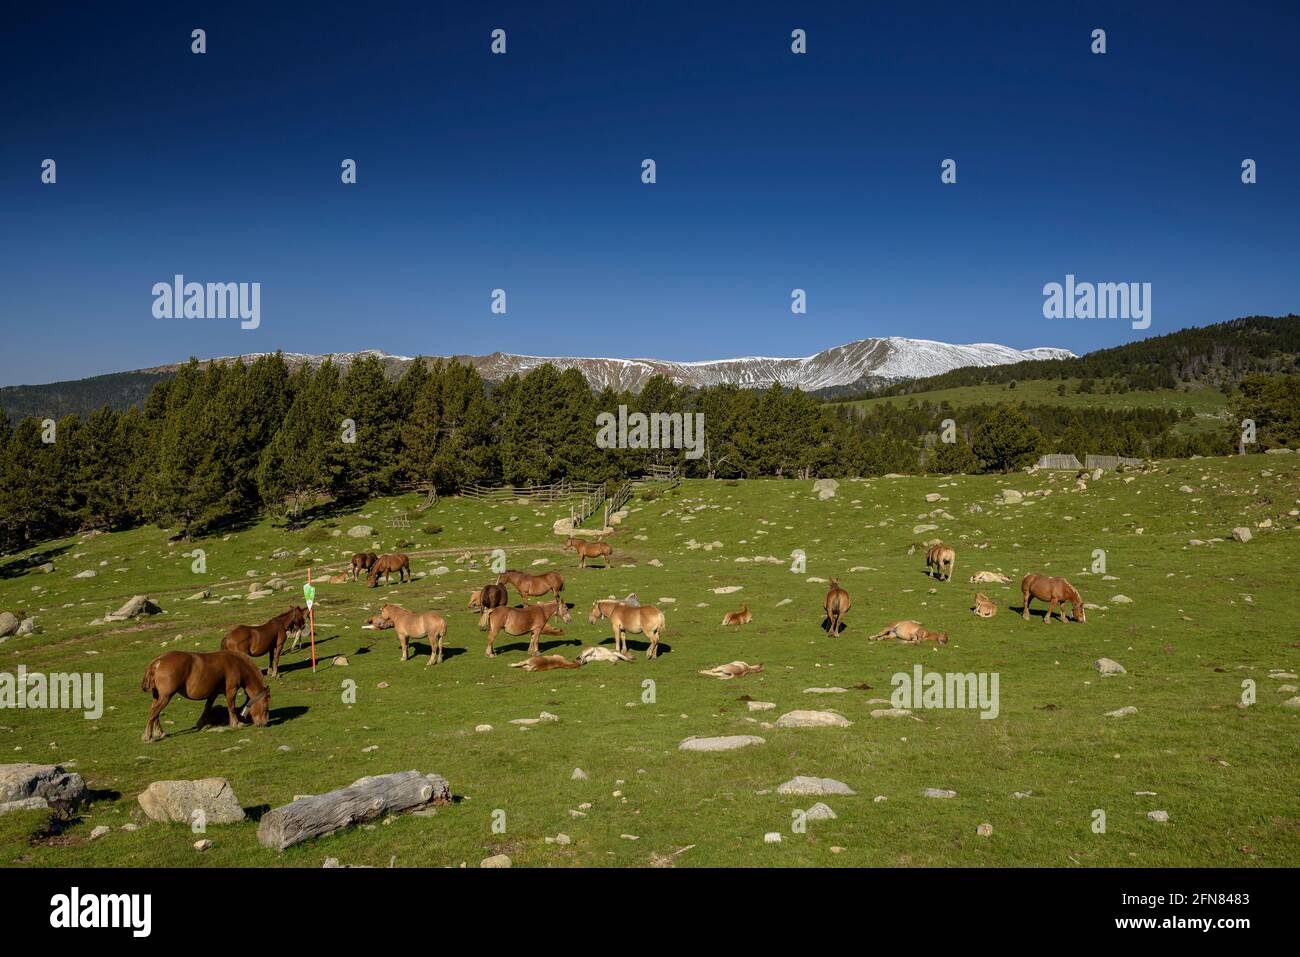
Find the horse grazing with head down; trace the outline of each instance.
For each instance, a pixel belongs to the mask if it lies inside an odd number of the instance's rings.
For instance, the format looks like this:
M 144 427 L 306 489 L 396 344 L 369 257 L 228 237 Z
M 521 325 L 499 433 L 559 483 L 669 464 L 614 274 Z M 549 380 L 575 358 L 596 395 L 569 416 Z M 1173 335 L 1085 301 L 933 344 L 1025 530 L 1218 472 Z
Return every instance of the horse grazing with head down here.
M 472 592 L 467 605 L 468 610 L 485 611 L 508 604 L 508 591 L 504 586 L 496 584 L 488 584 L 479 589 Z
M 1065 621 L 1062 605 L 1067 601 L 1071 604 L 1074 619 L 1081 624 L 1087 620 L 1082 598 L 1078 590 L 1062 577 L 1051 577 L 1030 572 L 1023 579 L 1021 585 L 1023 604 L 1022 618 L 1030 620 L 1030 603 L 1033 598 L 1048 602 L 1044 623 L 1050 622 L 1054 608 L 1061 621 Z
M 830 624 L 829 633 L 831 637 L 838 637 L 841 632 L 843 624 L 843 617 L 851 607 L 851 600 L 846 590 L 840 587 L 836 579 L 830 579 L 828 592 L 824 601 L 824 611 Z
M 367 580 L 368 587 L 377 587 L 380 575 L 384 577 L 385 585 L 391 584 L 390 574 L 395 571 L 399 576 L 399 583 L 410 580 L 411 576 L 408 556 L 400 553 L 382 555 L 371 565 Z
M 590 542 L 582 538 L 570 536 L 566 540 L 564 550 L 575 550 L 580 557 L 580 567 L 587 568 L 587 559 L 599 557 L 603 559 L 603 567 L 608 567 L 610 557 L 612 553 L 612 548 L 607 542 Z
M 255 725 L 266 726 L 268 722 L 270 691 L 259 670 L 249 658 L 236 652 L 223 650 L 215 652 L 169 651 L 155 658 L 146 669 L 140 686 L 142 691 L 151 693 L 153 699 L 142 740 L 147 742 L 165 736 L 160 719 L 160 714 L 175 694 L 194 700 L 207 700 L 195 726 L 200 729 L 218 694 L 225 694 L 230 726 L 237 727 L 240 723 L 234 703 L 239 689 L 244 689 L 247 700 L 242 712 L 243 717 L 250 717 Z
M 220 646 L 222 650 L 236 652 L 255 658 L 270 653 L 270 677 L 278 677 L 278 667 L 284 643 L 290 631 L 300 632 L 306 623 L 306 610 L 294 604 L 285 612 L 272 618 L 260 625 L 235 625 L 223 638 Z
M 541 597 L 552 591 L 558 599 L 564 587 L 564 580 L 556 571 L 535 575 L 514 570 L 508 570 L 498 575 L 497 585 L 512 585 L 519 594 L 525 606 L 527 606 L 529 597 Z

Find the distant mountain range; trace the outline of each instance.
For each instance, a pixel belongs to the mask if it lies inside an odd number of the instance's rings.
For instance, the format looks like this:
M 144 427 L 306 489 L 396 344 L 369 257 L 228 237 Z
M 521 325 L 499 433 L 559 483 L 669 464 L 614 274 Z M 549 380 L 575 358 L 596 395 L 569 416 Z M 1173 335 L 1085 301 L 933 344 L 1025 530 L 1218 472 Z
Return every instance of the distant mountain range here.
M 784 387 L 825 394 L 853 391 L 938 374 L 965 367 L 1003 365 L 1031 360 L 1075 358 L 1069 350 L 1047 347 L 1020 350 L 991 343 L 959 345 L 926 340 L 892 337 L 863 339 L 800 358 L 749 357 L 693 362 L 671 360 L 528 356 L 497 352 L 481 356 L 453 356 L 458 361 L 474 366 L 487 381 L 497 382 L 548 363 L 562 370 L 579 369 L 593 389 L 640 390 L 651 376 L 661 375 L 690 388 L 728 384 L 746 388 L 766 388 L 775 382 Z M 12 420 L 30 415 L 57 417 L 70 412 L 85 413 L 106 404 L 119 409 L 140 402 L 157 382 L 175 373 L 178 364 L 42 385 L 0 387 L 0 404 Z M 414 358 L 369 350 L 321 355 L 284 353 L 289 365 L 318 364 L 328 359 L 345 366 L 360 356 L 377 356 L 392 376 L 397 377 Z M 257 354 L 209 359 L 213 362 L 251 361 Z

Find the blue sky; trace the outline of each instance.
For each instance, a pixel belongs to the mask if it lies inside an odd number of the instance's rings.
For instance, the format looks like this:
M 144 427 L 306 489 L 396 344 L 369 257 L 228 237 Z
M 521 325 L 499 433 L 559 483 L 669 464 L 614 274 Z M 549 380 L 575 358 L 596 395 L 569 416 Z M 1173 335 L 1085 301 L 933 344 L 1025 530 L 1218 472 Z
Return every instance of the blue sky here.
M 1300 141 L 1294 47 L 1300 21 L 1294 4 L 1079 4 L 533 3 L 512 4 L 106 4 L 14 9 L 0 44 L 0 330 L 0 384 L 49 381 L 233 352 L 379 349 L 404 354 L 511 352 L 703 359 L 752 354 L 800 356 L 861 337 L 896 335 L 1086 350 L 1243 315 L 1300 312 Z M 1070 273 L 1083 280 L 1151 282 L 1154 323 L 1144 334 L 1119 321 L 1043 319 L 1041 287 Z M 245 332 L 232 320 L 155 320 L 150 289 L 178 272 L 192 280 L 261 282 L 261 328 Z M 790 289 L 808 290 L 809 314 L 790 314 Z M 489 32 L 507 29 L 508 54 L 490 55 Z M 339 183 L 342 159 L 358 161 L 358 185 Z M 40 184 L 40 162 L 58 160 L 58 184 Z M 942 159 L 958 161 L 957 185 L 939 183 Z M 807 30 L 809 53 L 790 53 L 792 28 Z M 1241 185 L 1240 162 L 1258 161 L 1259 183 Z M 508 315 L 490 313 L 490 291 L 507 291 Z M 207 30 L 208 53 L 190 53 L 192 28 Z M 658 183 L 639 182 L 644 157 L 657 160 Z M 1090 32 L 1106 29 L 1108 53 L 1090 53 Z

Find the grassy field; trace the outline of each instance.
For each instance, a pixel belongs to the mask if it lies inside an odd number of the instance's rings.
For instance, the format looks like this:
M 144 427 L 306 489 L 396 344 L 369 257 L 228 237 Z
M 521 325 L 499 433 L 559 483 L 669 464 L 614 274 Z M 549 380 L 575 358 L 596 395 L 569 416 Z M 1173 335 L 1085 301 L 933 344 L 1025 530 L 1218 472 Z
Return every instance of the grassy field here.
M 1062 382 L 1051 380 L 1027 380 L 1016 384 L 1014 390 L 1004 383 L 943 389 L 901 396 L 888 396 L 852 401 L 848 404 L 869 409 L 882 403 L 905 405 L 911 401 L 947 402 L 955 408 L 973 404 L 995 404 L 1000 402 L 1053 405 L 1073 409 L 1112 409 L 1151 408 L 1180 410 L 1190 408 L 1197 418 L 1178 423 L 1175 431 L 1185 433 L 1223 429 L 1228 402 L 1221 391 L 1198 384 L 1176 390 L 1131 391 L 1126 393 L 1077 392 L 1078 380 L 1063 380 L 1067 390 L 1060 396 L 1057 391 Z
M 1146 472 L 1109 473 L 1078 491 L 1073 473 L 842 481 L 834 498 L 820 502 L 807 481 L 692 482 L 652 500 L 638 497 L 613 537 L 614 567 L 580 570 L 551 528 L 560 509 L 445 499 L 409 529 L 386 526 L 414 497 L 384 499 L 291 533 L 269 521 L 197 543 L 207 554 L 207 574 L 193 574 L 187 550 L 156 528 L 58 541 L 39 550 L 56 568 L 47 575 L 12 556 L 1 563 L 0 608 L 37 616 L 38 633 L 0 643 L 0 671 L 103 671 L 108 708 L 97 722 L 70 711 L 0 711 L 0 747 L 9 762 L 60 763 L 83 774 L 98 798 L 73 826 L 52 835 L 37 811 L 0 816 L 0 866 L 319 866 L 329 856 L 348 864 L 457 866 L 506 852 L 517 866 L 796 865 L 1294 866 L 1300 863 L 1300 711 L 1284 707 L 1300 663 L 1289 570 L 1300 552 L 1296 455 L 1165 462 Z M 231 623 L 262 621 L 288 606 L 311 561 L 319 578 L 364 545 L 389 550 L 406 537 L 417 580 L 371 591 L 362 584 L 319 585 L 317 673 L 304 652 L 288 655 L 273 689 L 271 726 L 190 732 L 200 704 L 176 698 L 164 713 L 168 738 L 141 743 L 149 698 L 138 687 L 145 665 L 165 648 L 213 650 Z M 373 775 L 411 768 L 445 775 L 459 800 L 432 816 L 403 815 L 276 853 L 257 844 L 255 821 L 207 829 L 214 847 L 199 854 L 188 827 L 148 822 L 135 798 L 152 780 L 224 776 L 252 812 Z M 466 594 L 487 580 L 487 553 L 500 546 L 513 568 L 562 570 L 575 614 L 563 637 L 542 643 L 564 654 L 610 639 L 606 626 L 586 622 L 591 600 L 633 591 L 668 614 L 662 657 L 625 663 L 533 674 L 507 666 L 524 658 L 522 641 L 498 641 L 502 656 L 488 660 Z M 931 671 L 999 674 L 1000 715 L 985 721 L 973 710 L 919 710 L 911 717 L 871 717 L 891 693 L 891 676 L 920 664 Z M 446 662 L 426 669 L 423 655 L 400 665 L 392 632 L 361 631 L 361 620 L 386 600 L 445 614 L 451 622 Z M 1086 624 L 1021 620 L 1018 579 L 1030 569 L 1069 576 L 1091 605 Z M 866 636 L 901 617 L 952 633 L 945 648 L 866 641 Z M 855 599 L 844 635 L 832 640 L 821 629 L 824 579 L 837 576 Z M 774 790 L 793 775 L 834 777 L 856 790 L 855 797 L 785 798 Z M 1002 609 L 992 621 L 973 617 L 968 577 L 979 569 L 1002 570 L 1018 584 L 980 586 Z M 716 755 L 677 750 L 687 735 L 759 734 L 765 743 Z M 846 728 L 784 729 L 769 724 L 792 709 L 835 709 L 854 723 Z M 921 543 L 940 536 L 958 550 L 953 583 L 926 578 Z M 89 624 L 140 592 L 152 596 L 164 612 L 127 623 Z M 735 659 L 766 663 L 765 673 L 721 682 L 696 672 Z M 792 813 L 823 799 L 838 817 L 792 831 Z M 247 601 L 248 585 L 280 574 L 294 584 L 272 597 Z M 754 624 L 724 631 L 719 619 L 748 600 Z M 1102 655 L 1121 662 L 1128 674 L 1103 678 L 1091 665 Z M 560 718 L 522 730 L 509 722 L 545 711 Z M 373 540 L 333 535 L 361 522 L 376 527 Z M 1258 703 L 1238 708 L 1245 678 L 1257 682 Z M 1000 504 L 1005 486 L 1027 493 L 1022 504 Z M 953 799 L 923 798 L 923 788 L 955 789 Z M 807 553 L 806 572 L 789 570 L 794 549 Z M 356 681 L 356 704 L 343 703 L 342 683 Z M 1231 540 L 1237 525 L 1255 530 L 1249 544 Z M 1106 575 L 1091 570 L 1097 548 L 1105 551 Z M 745 695 L 777 707 L 750 713 Z M 1095 810 L 1105 811 L 1106 833 L 1093 832 Z M 492 831 L 495 810 L 505 811 L 505 833 Z M 833 685 L 845 694 L 805 693 Z M 97 824 L 114 830 L 90 842 Z

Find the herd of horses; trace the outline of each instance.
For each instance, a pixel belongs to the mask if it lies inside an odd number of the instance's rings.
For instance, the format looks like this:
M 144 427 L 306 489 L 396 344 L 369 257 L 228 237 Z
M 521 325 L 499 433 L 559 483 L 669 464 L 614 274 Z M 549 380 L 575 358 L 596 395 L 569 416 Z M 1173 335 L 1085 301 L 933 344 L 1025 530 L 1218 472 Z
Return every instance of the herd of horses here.
M 217 652 L 168 651 L 154 659 L 146 669 L 140 688 L 153 696 L 142 740 L 151 741 L 164 736 L 159 715 L 174 695 L 207 702 L 195 728 L 201 728 L 219 695 L 225 695 L 229 726 L 239 726 L 241 717 L 265 727 L 269 718 L 270 686 L 265 678 L 278 678 L 281 654 L 290 634 L 300 635 L 307 624 L 306 609 L 296 605 L 260 625 L 235 625 L 223 637 Z M 645 659 L 657 659 L 666 619 L 661 609 L 635 601 L 594 600 L 588 624 L 609 621 L 615 648 L 593 647 L 571 661 L 559 655 L 540 655 L 541 636 L 564 634 L 551 621 L 571 622 L 564 579 L 556 570 L 535 574 L 509 569 L 471 594 L 467 609 L 479 612 L 479 630 L 487 633 L 485 655 L 494 659 L 496 638 L 502 633 L 515 637 L 529 636 L 526 661 L 513 666 L 535 671 L 578 667 L 593 659 L 631 660 L 626 637 L 630 633 L 646 637 Z M 409 660 L 412 640 L 426 639 L 431 647 L 426 667 L 442 662 L 448 622 L 439 612 L 415 612 L 389 602 L 361 626 L 366 629 L 395 631 L 401 663 Z M 1087 619 L 1081 595 L 1065 578 L 1029 573 L 1021 581 L 1023 619 L 1030 620 L 1030 604 L 1034 599 L 1048 603 L 1043 622 L 1050 623 L 1053 613 L 1064 623 L 1064 604 L 1071 604 L 1072 618 L 1081 623 Z M 399 584 L 412 580 L 408 555 L 364 552 L 353 555 L 347 573 L 335 579 L 358 581 L 364 572 L 369 588 L 396 572 Z M 887 625 L 868 639 L 948 644 L 949 633 L 930 630 L 916 620 L 900 620 Z M 839 638 L 852 603 L 849 592 L 832 578 L 823 603 L 823 627 L 831 638 Z M 926 574 L 951 583 L 956 558 L 955 549 L 937 542 L 926 550 Z M 586 568 L 588 558 L 600 557 L 607 567 L 613 551 L 607 543 L 569 537 L 563 548 L 577 552 L 580 568 Z M 997 605 L 982 593 L 977 593 L 972 611 L 984 620 L 997 614 Z M 722 627 L 748 625 L 754 618 L 746 602 L 739 611 L 725 614 Z M 1011 581 L 1000 573 L 981 571 L 971 578 L 972 583 Z M 267 677 L 253 660 L 268 655 Z M 239 690 L 245 691 L 246 704 L 237 711 L 235 703 Z M 510 604 L 510 588 L 520 597 L 520 606 Z M 550 594 L 552 599 L 529 604 Z

